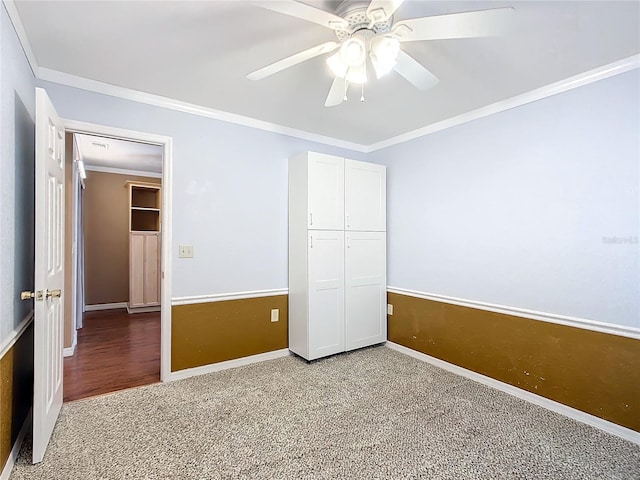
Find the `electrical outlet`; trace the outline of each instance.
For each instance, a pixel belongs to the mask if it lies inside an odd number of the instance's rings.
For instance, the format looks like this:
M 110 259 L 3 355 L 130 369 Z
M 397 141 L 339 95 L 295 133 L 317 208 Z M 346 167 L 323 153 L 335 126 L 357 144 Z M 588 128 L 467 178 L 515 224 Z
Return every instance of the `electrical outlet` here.
M 179 245 L 179 258 L 193 258 L 193 246 L 191 245 Z
M 272 309 L 271 312 L 271 322 L 278 322 L 279 320 L 279 309 Z
M 389 315 L 393 315 L 393 305 L 391 304 L 387 304 L 387 314 Z

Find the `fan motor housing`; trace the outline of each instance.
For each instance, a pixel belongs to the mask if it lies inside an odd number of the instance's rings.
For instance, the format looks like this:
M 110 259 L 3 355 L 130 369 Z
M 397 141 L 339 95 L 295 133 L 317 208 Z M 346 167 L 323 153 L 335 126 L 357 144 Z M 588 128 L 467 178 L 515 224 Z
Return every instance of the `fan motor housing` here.
M 348 22 L 349 26 L 347 30 L 335 30 L 338 41 L 343 42 L 352 36 L 356 32 L 364 33 L 363 30 L 368 30 L 375 34 L 384 33 L 389 31 L 393 22 L 393 16 L 385 21 L 376 23 L 369 29 L 370 21 L 366 14 L 370 2 L 364 1 L 345 0 L 338 7 L 336 14 Z

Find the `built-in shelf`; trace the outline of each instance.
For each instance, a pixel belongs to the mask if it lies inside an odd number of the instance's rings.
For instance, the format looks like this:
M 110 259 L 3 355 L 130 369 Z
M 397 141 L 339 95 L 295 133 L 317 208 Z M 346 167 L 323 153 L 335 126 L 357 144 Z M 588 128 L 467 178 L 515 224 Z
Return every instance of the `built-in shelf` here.
M 132 206 L 131 209 L 133 210 L 146 211 L 150 211 L 159 212 L 160 210 L 161 209 L 157 208 L 139 207 Z
M 161 228 L 161 185 L 149 183 L 128 181 L 126 185 L 129 189 L 130 193 L 129 198 L 129 230 L 134 231 L 159 232 Z
M 129 190 L 129 256 L 130 260 L 129 269 L 129 300 L 127 309 L 129 313 L 155 310 L 159 308 L 160 302 L 160 251 L 161 239 L 160 235 L 161 227 L 161 186 L 157 184 L 131 181 L 127 181 L 125 185 Z

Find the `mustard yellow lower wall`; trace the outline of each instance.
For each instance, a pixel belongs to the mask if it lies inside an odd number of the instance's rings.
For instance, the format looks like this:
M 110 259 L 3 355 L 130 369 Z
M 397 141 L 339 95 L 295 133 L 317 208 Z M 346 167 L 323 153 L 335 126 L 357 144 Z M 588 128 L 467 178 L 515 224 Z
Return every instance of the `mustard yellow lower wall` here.
M 523 389 L 634 430 L 640 431 L 640 340 L 541 321 L 412 297 L 389 292 L 388 302 L 393 304 L 394 312 L 388 319 L 388 340 Z
M 33 322 L 22 334 L 16 342 L 0 359 L 0 471 L 4 468 L 13 446 L 32 406 L 33 398 Z
M 185 305 L 172 306 L 172 337 L 171 370 L 176 371 L 239 358 L 281 349 L 288 348 L 288 295 L 263 297 Z M 271 322 L 271 309 L 279 309 L 279 322 Z

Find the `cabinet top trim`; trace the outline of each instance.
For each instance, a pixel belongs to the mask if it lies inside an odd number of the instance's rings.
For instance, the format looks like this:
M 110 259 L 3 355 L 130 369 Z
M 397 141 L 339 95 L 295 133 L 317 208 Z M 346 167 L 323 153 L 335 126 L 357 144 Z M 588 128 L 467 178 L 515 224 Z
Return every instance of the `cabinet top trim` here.
M 139 187 L 159 190 L 161 188 L 161 184 L 145 182 L 141 182 L 129 180 L 125 182 L 125 187 Z

